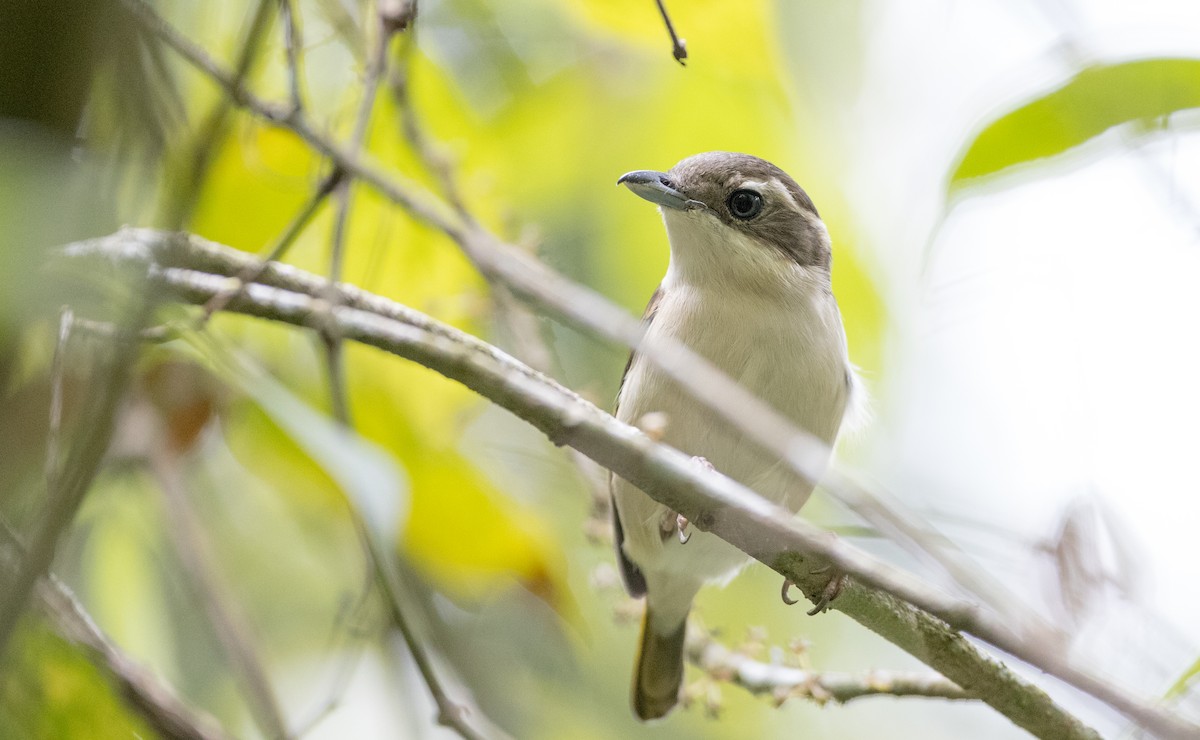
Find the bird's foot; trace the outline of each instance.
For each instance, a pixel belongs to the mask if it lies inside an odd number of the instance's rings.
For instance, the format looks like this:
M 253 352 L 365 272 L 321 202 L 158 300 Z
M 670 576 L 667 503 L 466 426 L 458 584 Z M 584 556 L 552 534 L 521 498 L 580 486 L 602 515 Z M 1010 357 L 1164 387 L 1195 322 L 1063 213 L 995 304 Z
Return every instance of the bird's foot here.
M 660 524 L 660 529 L 663 541 L 672 535 L 677 536 L 680 545 L 687 544 L 691 537 L 689 530 L 689 520 L 682 514 L 667 510 Z M 692 461 L 707 470 L 715 470 L 714 466 L 706 459 L 700 456 L 693 456 Z
M 678 534 L 679 541 L 681 545 L 686 544 L 690 540 L 691 534 L 688 530 L 689 523 L 686 517 L 680 514 L 676 516 L 676 530 Z
M 829 606 L 840 594 L 844 588 L 847 580 L 846 573 L 834 571 L 813 608 L 806 613 L 810 616 L 814 616 L 827 610 Z M 781 597 L 784 603 L 790 606 L 798 603 L 798 599 L 794 599 L 789 596 L 790 588 L 795 585 L 792 580 L 785 578 L 781 591 Z M 812 572 L 815 574 L 833 571 L 831 565 Z
M 669 510 L 664 513 L 660 526 L 662 538 L 664 540 L 673 535 L 677 537 L 681 545 L 686 543 L 690 540 L 691 534 L 688 530 L 689 526 L 689 520 L 683 515 Z
M 806 613 L 810 616 L 814 616 L 827 610 L 829 606 L 841 593 L 847 582 L 847 577 L 845 573 L 834 570 L 831 565 L 813 572 L 818 573 L 832 571 L 832 575 L 822 591 L 821 596 L 812 609 Z
M 797 604 L 799 599 L 794 599 L 789 596 L 790 589 L 795 585 L 791 579 L 785 577 L 781 590 L 781 598 L 784 604 L 790 606 Z

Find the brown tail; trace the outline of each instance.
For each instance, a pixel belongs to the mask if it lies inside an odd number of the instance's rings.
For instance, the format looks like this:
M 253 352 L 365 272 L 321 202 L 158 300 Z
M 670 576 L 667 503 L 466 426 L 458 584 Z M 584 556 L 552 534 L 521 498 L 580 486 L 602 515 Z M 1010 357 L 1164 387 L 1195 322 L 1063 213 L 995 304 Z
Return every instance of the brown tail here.
M 652 625 L 651 614 L 648 606 L 643 620 L 640 646 L 633 686 L 633 708 L 638 718 L 644 721 L 663 717 L 676 705 L 683 676 L 683 656 L 686 627 L 686 618 L 668 634 L 660 634 Z

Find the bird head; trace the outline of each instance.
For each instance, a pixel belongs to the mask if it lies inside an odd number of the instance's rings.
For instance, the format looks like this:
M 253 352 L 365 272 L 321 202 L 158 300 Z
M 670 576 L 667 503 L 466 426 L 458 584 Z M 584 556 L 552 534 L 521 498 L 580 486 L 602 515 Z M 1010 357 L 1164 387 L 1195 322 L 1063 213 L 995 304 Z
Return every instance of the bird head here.
M 710 152 L 686 158 L 666 172 L 643 170 L 626 173 L 618 181 L 637 195 L 660 206 L 668 234 L 671 251 L 671 266 L 668 277 L 696 284 L 749 282 L 757 287 L 779 280 L 789 281 L 800 275 L 810 278 L 814 274 L 827 276 L 831 265 L 830 238 L 810 198 L 800 186 L 780 168 L 755 156 L 725 152 Z

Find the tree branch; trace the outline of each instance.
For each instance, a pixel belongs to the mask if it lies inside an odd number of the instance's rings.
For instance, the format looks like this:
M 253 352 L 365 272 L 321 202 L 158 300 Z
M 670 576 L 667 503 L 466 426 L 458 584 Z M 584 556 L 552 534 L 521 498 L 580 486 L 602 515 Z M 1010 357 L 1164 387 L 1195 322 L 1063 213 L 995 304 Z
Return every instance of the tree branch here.
M 333 310 L 333 319 L 346 337 L 416 361 L 462 383 L 540 429 L 556 444 L 567 444 L 637 485 L 657 500 L 688 516 L 695 526 L 714 532 L 794 581 L 810 596 L 819 593 L 828 579 L 812 572 L 813 560 L 832 563 L 854 579 L 833 606 L 904 649 L 1035 735 L 1056 738 L 1096 738 L 1096 733 L 1057 705 L 1043 692 L 980 651 L 946 623 L 954 624 L 1038 667 L 1072 675 L 1091 694 L 1118 699 L 1112 703 L 1163 737 L 1192 737 L 1200 728 L 1180 717 L 1146 703 L 1071 666 L 1058 665 L 1037 646 L 1022 645 L 974 603 L 932 588 L 912 575 L 876 559 L 765 500 L 726 477 L 699 469 L 687 456 L 650 439 L 495 348 L 409 308 L 347 285 L 342 287 L 345 303 Z M 203 303 L 246 266 L 248 256 L 188 235 L 128 229 L 113 236 L 71 245 L 65 252 L 71 257 L 100 256 L 110 261 L 141 264 L 153 282 L 168 287 L 185 302 Z M 325 280 L 278 263 L 263 271 L 261 284 L 252 285 L 229 305 L 230 310 L 301 326 L 313 326 L 328 309 L 320 300 Z
M 798 667 L 758 661 L 740 652 L 727 648 L 702 630 L 690 627 L 685 648 L 687 659 L 716 680 L 732 683 L 756 695 L 770 695 L 778 704 L 792 697 L 804 697 L 821 704 L 831 701 L 842 703 L 868 696 L 922 697 L 962 700 L 978 699 L 938 674 L 902 673 L 886 671 L 872 671 L 862 674 L 808 671 Z

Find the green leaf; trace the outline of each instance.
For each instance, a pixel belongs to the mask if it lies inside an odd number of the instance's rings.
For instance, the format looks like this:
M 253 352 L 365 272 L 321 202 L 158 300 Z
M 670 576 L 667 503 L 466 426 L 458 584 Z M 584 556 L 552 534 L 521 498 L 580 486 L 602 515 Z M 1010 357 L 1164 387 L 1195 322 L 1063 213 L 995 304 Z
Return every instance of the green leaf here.
M 260 375 L 252 378 L 243 378 L 243 388 L 275 422 L 283 429 L 338 483 L 362 515 L 365 524 L 384 542 L 395 542 L 402 523 L 407 515 L 407 481 L 393 459 L 378 447 L 349 430 L 342 428 L 331 418 L 316 411 L 267 375 Z
M 1162 58 L 1088 67 L 1058 88 L 1010 112 L 985 126 L 967 146 L 950 178 L 949 187 L 952 191 L 974 179 L 996 174 L 1015 166 L 1030 163 L 1060 154 L 1085 143 L 1116 126 L 1136 122 L 1145 124 L 1178 111 L 1200 106 L 1200 59 Z
M 1191 681 L 1198 675 L 1200 675 L 1200 658 L 1198 658 L 1175 682 L 1165 693 L 1163 698 L 1168 700 L 1176 698 L 1183 695 L 1186 691 Z
M 0 737 L 38 740 L 60 738 L 87 737 L 99 740 L 158 737 L 127 707 L 118 690 L 85 656 L 83 652 L 56 635 L 39 622 L 31 619 L 26 621 L 15 637 L 4 673 L 0 678 Z
M 407 519 L 409 510 L 409 486 L 407 477 L 392 456 L 373 443 L 350 430 L 342 428 L 332 418 L 315 410 L 274 379 L 254 366 L 250 359 L 233 351 L 223 351 L 212 341 L 201 346 L 201 361 L 231 385 L 242 391 L 338 485 L 361 515 L 364 523 L 380 541 L 394 543 Z

